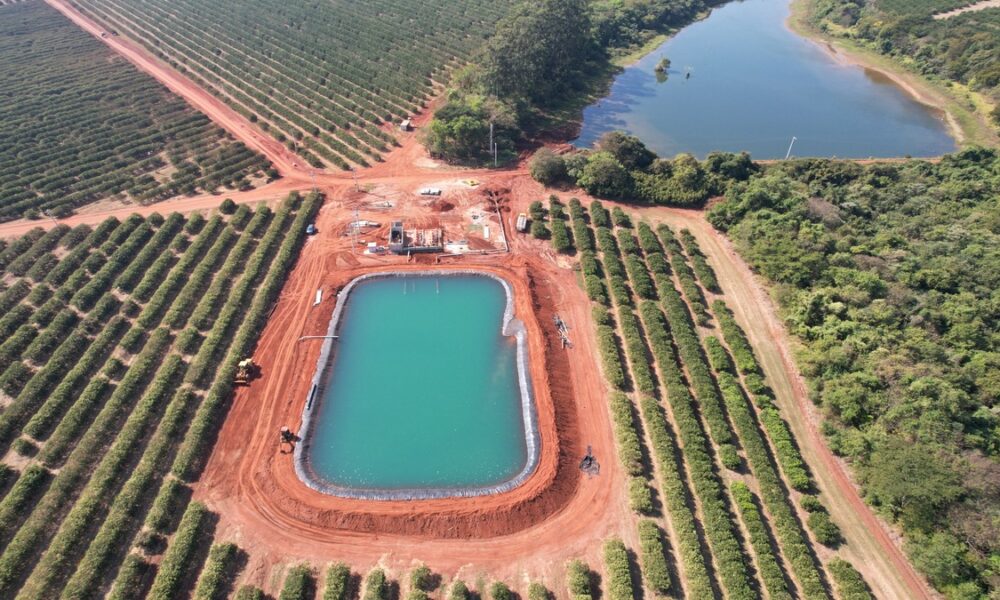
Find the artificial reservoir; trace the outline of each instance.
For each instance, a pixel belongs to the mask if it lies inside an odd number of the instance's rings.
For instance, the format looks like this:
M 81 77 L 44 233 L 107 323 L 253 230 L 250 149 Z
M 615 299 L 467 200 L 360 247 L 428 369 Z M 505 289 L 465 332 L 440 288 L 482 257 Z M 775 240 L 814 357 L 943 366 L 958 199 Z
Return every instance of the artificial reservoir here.
M 295 460 L 301 477 L 312 487 L 338 496 L 380 499 L 407 499 L 480 495 L 514 488 L 529 475 L 537 459 L 537 445 L 523 325 L 514 318 L 511 286 L 501 278 L 479 273 L 432 272 L 416 274 L 383 274 L 357 279 L 342 292 L 329 330 L 339 338 L 328 341 L 313 381 L 317 384 L 306 406 L 304 438 Z

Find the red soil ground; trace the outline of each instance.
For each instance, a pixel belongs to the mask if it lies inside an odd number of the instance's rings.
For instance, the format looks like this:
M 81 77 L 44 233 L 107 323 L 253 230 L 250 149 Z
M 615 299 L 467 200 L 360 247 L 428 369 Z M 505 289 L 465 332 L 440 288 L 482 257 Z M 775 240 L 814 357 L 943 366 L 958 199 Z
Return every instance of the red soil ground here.
M 539 467 L 524 485 L 504 494 L 467 499 L 379 502 L 335 498 L 309 489 L 295 476 L 291 454 L 280 452 L 277 432 L 283 424 L 297 430 L 320 348 L 320 341 L 297 341 L 300 336 L 324 333 L 340 287 L 362 272 L 428 267 L 405 262 L 404 258 L 358 257 L 356 265 L 344 260 L 345 242 L 321 235 L 308 242 L 253 357 L 262 367 L 262 377 L 238 393 L 196 494 L 221 515 L 219 537 L 236 540 L 251 556 L 250 574 L 268 572 L 270 565 L 300 558 L 312 561 L 345 560 L 357 565 L 417 558 L 449 574 L 467 565 L 495 576 L 530 571 L 537 576 L 554 566 L 560 572 L 565 558 L 598 552 L 603 538 L 629 533 L 621 530 L 630 520 L 606 406 L 604 384 L 597 367 L 595 344 L 589 326 L 589 304 L 574 280 L 574 274 L 540 258 L 506 254 L 463 258 L 435 268 L 476 268 L 506 277 L 514 289 L 516 317 L 525 321 L 528 331 L 531 370 L 542 441 Z M 551 324 L 556 311 L 573 327 L 573 349 L 562 349 Z M 603 467 L 598 477 L 584 477 L 576 466 L 589 444 Z M 324 209 L 317 224 L 321 231 L 336 231 L 342 214 Z M 313 307 L 315 290 L 324 289 L 324 302 Z
M 354 256 L 340 240 L 320 234 L 306 245 L 260 342 L 256 358 L 263 366 L 263 377 L 238 393 L 196 495 L 220 513 L 219 537 L 237 541 L 250 555 L 244 579 L 275 589 L 274 571 L 292 561 L 346 560 L 360 570 L 373 563 L 406 567 L 416 558 L 436 569 L 466 577 L 486 573 L 516 583 L 527 575 L 545 578 L 553 588 L 562 580 L 564 559 L 581 556 L 599 565 L 601 541 L 618 534 L 634 545 L 622 474 L 618 468 L 587 301 L 567 260 L 543 245 L 520 236 L 511 237 L 512 254 L 448 259 L 463 267 L 476 266 L 500 272 L 515 284 L 517 315 L 531 327 L 532 374 L 538 395 L 543 444 L 540 468 L 527 484 L 507 494 L 476 499 L 391 503 L 363 503 L 324 496 L 305 487 L 293 474 L 290 455 L 278 452 L 277 430 L 282 424 L 296 427 L 319 350 L 318 342 L 296 342 L 301 335 L 322 332 L 328 321 L 336 288 L 356 274 L 371 269 L 406 266 L 386 258 Z M 859 568 L 881 598 L 931 598 L 936 596 L 904 557 L 898 539 L 863 501 L 841 462 L 826 448 L 802 379 L 792 359 L 790 341 L 763 286 L 728 244 L 697 212 L 657 208 L 640 211 L 643 216 L 691 229 L 718 273 L 727 301 L 761 357 L 762 365 L 836 521 L 843 527 L 847 542 L 841 552 Z M 239 203 L 277 200 L 293 190 L 306 191 L 316 184 L 328 197 L 317 224 L 322 232 L 342 230 L 357 199 L 350 173 L 313 172 L 279 143 L 263 134 L 243 117 L 132 42 L 119 37 L 100 38 L 101 28 L 60 0 L 46 1 L 174 91 L 241 141 L 270 158 L 284 178 L 254 191 L 176 199 L 146 207 L 124 207 L 62 219 L 65 224 L 96 223 L 109 216 L 212 209 L 227 196 Z M 419 187 L 448 178 L 469 178 L 510 191 L 511 204 L 503 215 L 506 222 L 545 193 L 523 170 L 475 171 L 441 168 L 430 161 L 411 133 L 385 162 L 357 173 L 362 185 L 394 188 L 410 194 Z M 603 467 L 600 477 L 584 478 L 575 467 L 585 445 L 592 445 Z M 550 323 L 556 311 L 572 326 L 573 350 L 556 348 Z M 19 235 L 34 227 L 52 227 L 53 221 L 16 221 L 0 225 L 0 237 Z M 313 308 L 314 293 L 323 287 L 324 303 Z

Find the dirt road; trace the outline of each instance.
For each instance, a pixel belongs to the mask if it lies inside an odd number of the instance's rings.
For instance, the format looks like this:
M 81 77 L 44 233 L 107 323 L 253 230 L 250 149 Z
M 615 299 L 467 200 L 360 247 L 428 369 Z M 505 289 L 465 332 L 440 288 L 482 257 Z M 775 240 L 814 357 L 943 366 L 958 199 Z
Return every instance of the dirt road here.
M 818 416 L 808 396 L 805 383 L 791 355 L 792 343 L 778 316 L 773 302 L 749 267 L 735 251 L 730 241 L 712 227 L 700 211 L 661 208 L 638 211 L 651 220 L 666 222 L 677 228 L 688 228 L 695 236 L 716 272 L 727 302 L 758 353 L 761 364 L 784 417 L 788 421 L 834 520 L 842 529 L 847 542 L 839 552 L 860 570 L 879 598 L 905 599 L 927 599 L 939 597 L 907 560 L 901 548 L 899 537 L 865 503 L 842 462 L 830 451 L 818 429 Z

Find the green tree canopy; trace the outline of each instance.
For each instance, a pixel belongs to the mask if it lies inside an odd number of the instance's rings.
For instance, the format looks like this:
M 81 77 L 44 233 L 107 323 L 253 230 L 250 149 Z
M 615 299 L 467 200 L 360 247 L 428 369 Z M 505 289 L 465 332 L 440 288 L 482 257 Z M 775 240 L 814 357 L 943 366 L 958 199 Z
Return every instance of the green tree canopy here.
M 497 31 L 487 44 L 481 61 L 483 90 L 487 93 L 508 99 L 526 98 L 539 105 L 547 105 L 560 100 L 578 77 L 582 59 L 594 53 L 594 47 L 590 33 L 591 27 L 587 0 L 542 0 L 535 2 L 518 3 L 511 13 L 498 24 Z

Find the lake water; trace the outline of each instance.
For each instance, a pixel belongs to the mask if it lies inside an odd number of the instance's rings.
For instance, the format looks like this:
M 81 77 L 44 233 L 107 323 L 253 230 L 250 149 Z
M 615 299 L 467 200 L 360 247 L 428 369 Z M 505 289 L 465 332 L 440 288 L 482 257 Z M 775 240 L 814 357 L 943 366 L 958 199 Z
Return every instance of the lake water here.
M 360 282 L 350 291 L 338 328 L 329 375 L 311 426 L 308 459 L 314 473 L 335 486 L 368 490 L 482 487 L 508 481 L 522 470 L 528 458 L 517 371 L 515 338 L 502 335 L 501 329 L 507 298 L 503 285 L 491 278 L 472 275 L 378 277 Z
M 756 159 L 783 158 L 794 135 L 793 156 L 852 157 L 936 156 L 956 149 L 941 115 L 916 101 L 883 76 L 855 65 L 843 64 L 818 45 L 791 32 L 785 23 L 790 11 L 787 0 L 746 0 L 732 2 L 717 9 L 705 20 L 690 25 L 617 77 L 607 97 L 585 109 L 582 133 L 574 143 L 582 147 L 589 146 L 605 132 L 618 129 L 637 135 L 661 156 L 670 157 L 682 151 L 701 157 L 712 151 L 749 151 Z M 666 82 L 659 83 L 654 69 L 663 56 L 672 61 Z

